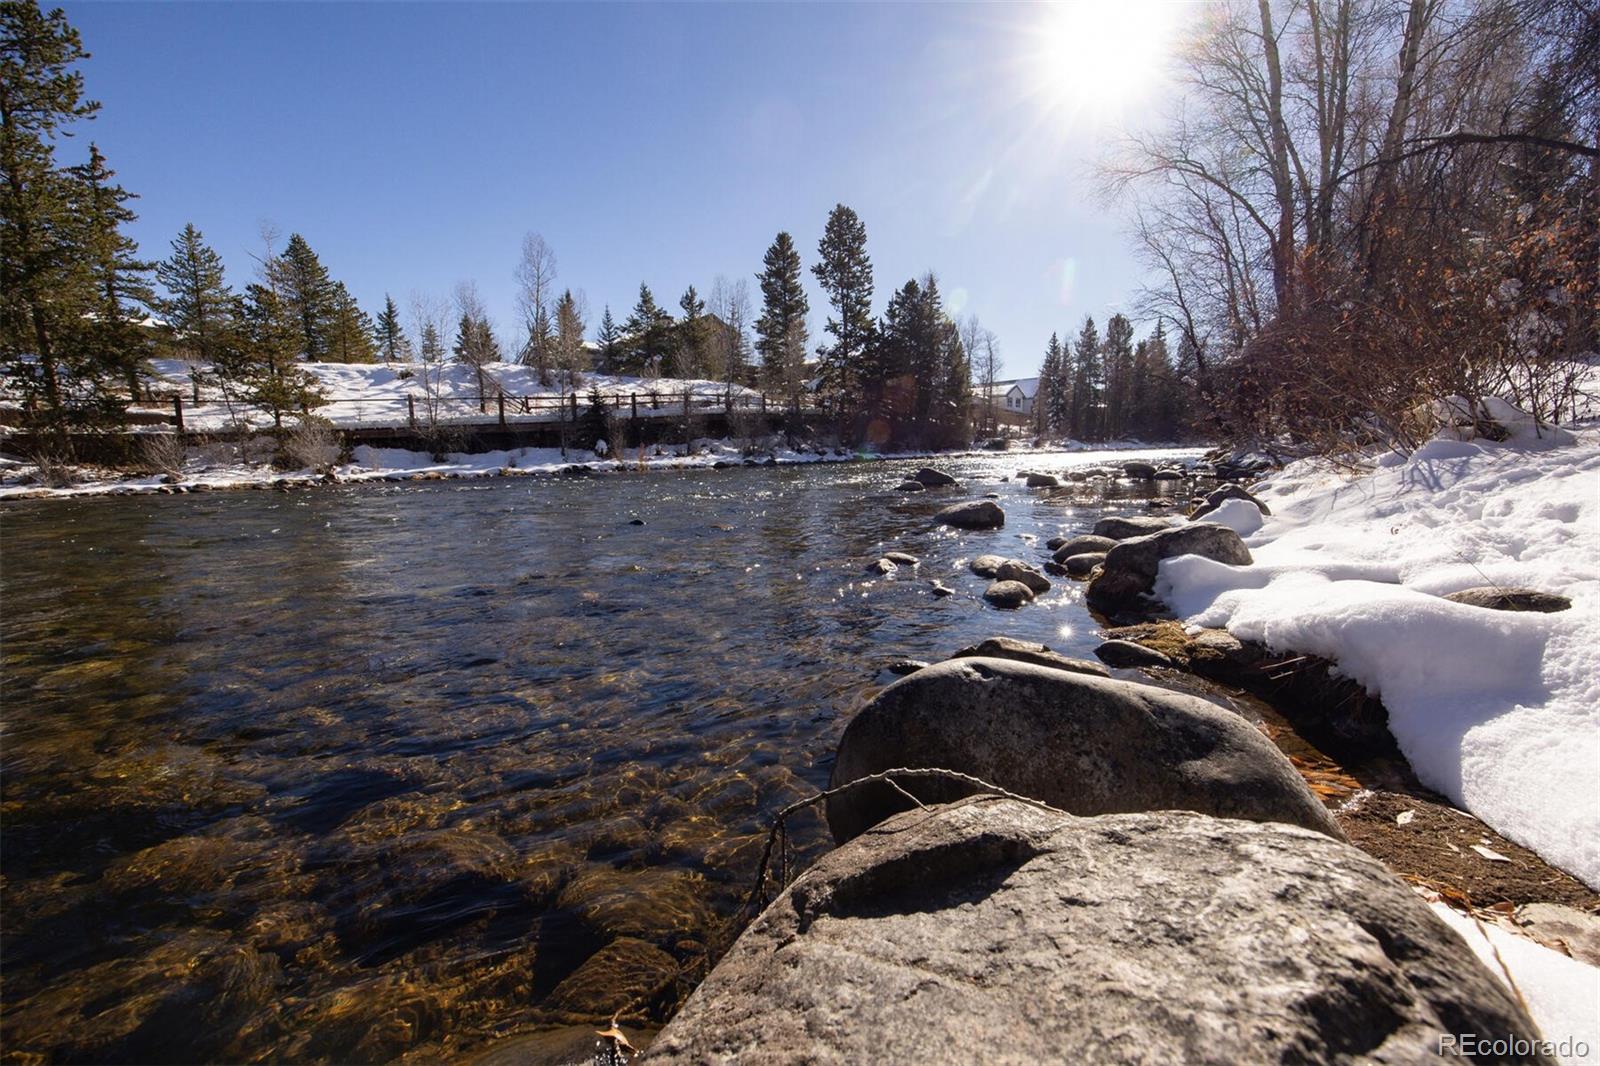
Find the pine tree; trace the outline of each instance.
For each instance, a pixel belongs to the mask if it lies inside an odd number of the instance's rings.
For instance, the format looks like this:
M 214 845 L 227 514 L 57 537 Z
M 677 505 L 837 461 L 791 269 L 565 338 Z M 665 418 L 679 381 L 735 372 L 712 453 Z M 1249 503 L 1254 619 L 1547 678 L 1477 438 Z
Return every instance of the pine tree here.
M 309 361 L 322 361 L 329 358 L 330 335 L 336 314 L 336 292 L 327 270 L 302 236 L 297 233 L 291 235 L 282 254 L 267 264 L 271 285 L 297 323 L 298 347 L 301 357 Z
M 628 372 L 653 377 L 661 376 L 664 367 L 670 366 L 675 353 L 676 339 L 672 316 L 656 304 L 648 285 L 641 283 L 638 301 L 623 328 L 626 337 L 624 365 Z
M 224 265 L 216 252 L 205 243 L 202 235 L 191 222 L 171 243 L 172 254 L 155 267 L 156 278 L 169 295 L 156 306 L 164 318 L 177 350 L 191 358 L 207 363 L 215 362 L 232 333 L 235 297 L 225 279 Z
M 835 342 L 819 349 L 820 399 L 841 417 L 850 405 L 860 402 L 863 379 L 872 372 L 867 360 L 874 326 L 871 314 L 873 287 L 872 265 L 866 251 L 866 231 L 855 211 L 840 203 L 830 213 L 818 247 L 819 261 L 811 270 L 827 294 L 834 313 L 824 326 Z
M 599 372 L 607 374 L 619 373 L 625 356 L 621 342 L 622 334 L 615 322 L 607 304 L 604 308 L 597 336 L 597 342 L 599 346 Z
M 1113 314 L 1108 321 L 1106 335 L 1101 347 L 1101 365 L 1104 378 L 1104 422 L 1100 429 L 1107 438 L 1116 439 L 1124 436 L 1127 430 L 1134 375 L 1133 327 L 1131 322 L 1122 314 Z
M 151 352 L 153 335 L 144 321 L 157 301 L 149 279 L 154 264 L 138 259 L 136 242 L 121 229 L 137 217 L 126 203 L 136 198 L 113 181 L 114 175 L 96 145 L 91 142 L 89 162 L 71 169 L 76 239 L 95 292 L 92 309 L 77 330 L 87 360 L 119 375 L 126 384 L 130 398 L 138 399 L 140 374 Z
M 916 341 L 915 321 L 922 298 L 921 287 L 913 278 L 892 294 L 868 350 L 868 376 L 865 389 L 873 416 L 868 436 L 872 443 L 880 445 L 910 439 L 913 404 L 916 390 L 912 379 L 913 351 Z
M 1038 387 L 1035 394 L 1035 418 L 1042 436 L 1058 432 L 1057 405 L 1065 401 L 1070 402 L 1070 398 L 1059 396 L 1059 381 L 1062 365 L 1062 350 L 1057 334 L 1052 332 L 1040 371 Z
M 385 363 L 408 361 L 411 355 L 410 340 L 406 335 L 400 321 L 399 312 L 394 300 L 386 292 L 384 309 L 378 317 L 375 335 L 378 351 Z
M 943 316 L 940 331 L 941 370 L 942 378 L 935 408 L 935 444 L 940 447 L 963 447 L 971 444 L 972 374 L 970 355 L 965 349 L 957 323 L 947 316 Z
M 585 353 L 583 345 L 585 325 L 578 302 L 569 288 L 563 292 L 557 303 L 555 317 L 555 333 L 553 347 L 555 368 L 564 376 L 564 383 L 569 386 L 577 384 L 579 373 L 584 369 Z
M 289 413 L 306 412 L 324 402 L 317 379 L 300 365 L 302 339 L 302 320 L 292 307 L 271 287 L 252 283 L 247 289 L 242 314 L 244 325 L 244 342 L 233 357 L 213 365 L 227 388 L 237 389 L 244 401 L 267 410 L 272 416 L 275 429 L 282 429 L 283 416 Z
M 599 450 L 600 442 L 608 442 L 610 431 L 610 411 L 598 386 L 593 386 L 588 395 L 588 406 L 577 427 L 577 442 L 579 446 L 593 450 Z
M 360 307 L 341 281 L 334 284 L 330 302 L 332 310 L 328 326 L 326 355 L 329 361 L 344 363 L 375 363 L 377 354 L 374 340 L 375 329 L 371 319 Z
M 68 425 L 119 416 L 122 405 L 106 384 L 116 369 L 104 367 L 65 341 L 94 307 L 95 291 L 82 248 L 76 246 L 70 176 L 55 166 L 54 145 L 74 121 L 91 118 L 100 105 L 84 98 L 82 74 L 71 68 L 88 55 L 60 9 L 44 14 L 35 2 L 0 3 L 0 173 L 5 177 L 0 183 L 0 356 L 12 391 L 29 407 L 40 402 L 44 408 L 30 420 L 54 433 L 58 450 L 69 451 Z
M 803 369 L 807 338 L 805 320 L 810 308 L 801 283 L 801 261 L 788 232 L 780 232 L 764 256 L 764 269 L 758 277 L 763 299 L 763 311 L 756 323 L 757 349 L 761 356 L 767 386 L 782 392 L 795 410 L 800 407 Z
M 705 316 L 706 304 L 691 284 L 680 299 L 679 306 L 683 313 L 677 324 L 677 340 L 674 364 L 672 371 L 673 376 L 692 378 L 704 377 L 708 360 L 709 330 L 710 324 Z
M 1086 317 L 1073 350 L 1072 406 L 1070 420 L 1070 435 L 1079 440 L 1097 440 L 1101 438 L 1100 415 L 1102 376 L 1100 362 L 1100 343 L 1098 331 L 1092 317 Z
M 430 365 L 443 362 L 445 355 L 444 345 L 437 328 L 431 321 L 423 325 L 420 337 L 419 348 L 419 358 L 422 363 Z

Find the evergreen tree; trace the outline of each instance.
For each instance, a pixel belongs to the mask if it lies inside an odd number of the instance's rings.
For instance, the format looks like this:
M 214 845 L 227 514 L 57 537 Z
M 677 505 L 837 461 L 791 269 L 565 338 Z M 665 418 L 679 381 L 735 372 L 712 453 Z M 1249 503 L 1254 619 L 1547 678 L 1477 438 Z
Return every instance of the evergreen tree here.
M 1060 432 L 1061 421 L 1058 415 L 1058 405 L 1070 403 L 1070 396 L 1062 396 L 1060 387 L 1063 353 L 1057 334 L 1052 333 L 1040 371 L 1038 387 L 1035 394 L 1035 418 L 1041 436 Z
M 326 269 L 302 236 L 297 233 L 291 235 L 282 255 L 270 260 L 267 266 L 271 286 L 286 306 L 297 324 L 298 348 L 302 358 L 311 361 L 322 361 L 329 358 L 330 336 L 337 315 L 335 287 Z
M 1104 421 L 1100 429 L 1107 438 L 1116 439 L 1126 435 L 1132 394 L 1134 373 L 1133 326 L 1127 318 L 1119 313 L 1110 317 L 1101 350 L 1101 365 L 1104 378 Z
M 386 292 L 384 309 L 378 317 L 375 335 L 378 350 L 385 363 L 405 361 L 409 359 L 411 352 L 410 340 L 406 335 L 400 321 L 399 312 L 394 300 Z
M 169 295 L 156 306 L 165 320 L 177 349 L 189 357 L 208 363 L 214 362 L 231 339 L 235 297 L 225 280 L 223 260 L 204 241 L 202 234 L 190 222 L 171 243 L 172 254 L 155 267 L 156 277 Z
M 818 247 L 819 261 L 811 270 L 827 294 L 834 313 L 824 326 L 835 342 L 819 349 L 820 400 L 841 416 L 849 405 L 860 402 L 863 380 L 873 372 L 867 361 L 874 326 L 871 314 L 873 287 L 872 265 L 866 251 L 866 235 L 863 223 L 852 209 L 840 203 L 831 211 Z
M 915 320 L 922 297 L 921 286 L 913 279 L 892 294 L 868 349 L 868 375 L 865 391 L 873 417 L 868 437 L 875 445 L 910 440 L 912 411 L 916 389 L 912 378 L 913 350 L 915 343 Z
M 607 374 L 614 374 L 620 372 L 625 356 L 622 344 L 622 334 L 615 322 L 607 304 L 604 309 L 597 337 L 599 348 L 599 372 Z
M 1086 317 L 1073 350 L 1072 406 L 1070 420 L 1070 435 L 1079 440 L 1101 440 L 1101 419 L 1100 414 L 1102 379 L 1100 360 L 1100 341 L 1098 331 L 1092 317 Z
M 972 373 L 970 354 L 965 350 L 957 323 L 947 316 L 943 316 L 940 328 L 941 380 L 934 410 L 935 429 L 933 441 L 938 448 L 965 447 L 971 443 Z
M 783 393 L 795 409 L 800 406 L 807 335 L 805 321 L 809 308 L 801 280 L 801 261 L 788 232 L 780 232 L 764 256 L 764 269 L 758 277 L 763 299 L 763 311 L 756 323 L 757 351 L 761 354 L 766 385 Z
M 113 182 L 114 175 L 96 145 L 91 142 L 89 162 L 71 169 L 77 247 L 81 250 L 94 293 L 92 308 L 78 330 L 87 360 L 123 378 L 131 398 L 138 399 L 139 377 L 151 352 L 153 336 L 144 320 L 157 301 L 149 279 L 154 264 L 138 259 L 136 242 L 121 229 L 137 217 L 126 203 L 136 197 Z
M 0 353 L 10 388 L 29 407 L 43 405 L 29 420 L 54 432 L 58 449 L 68 451 L 68 425 L 119 417 L 122 405 L 107 383 L 116 370 L 96 362 L 91 351 L 74 345 L 67 339 L 92 311 L 96 294 L 74 223 L 70 176 L 55 166 L 54 145 L 76 120 L 92 118 L 99 105 L 84 98 L 82 75 L 72 67 L 86 56 L 79 36 L 59 9 L 46 14 L 28 0 L 0 2 L 0 230 Z
M 628 372 L 658 378 L 672 362 L 676 347 L 676 339 L 672 316 L 656 304 L 648 285 L 641 283 L 638 301 L 623 328 L 626 337 L 624 365 Z
M 675 365 L 672 372 L 675 376 L 690 378 L 704 377 L 709 358 L 710 322 L 705 316 L 706 304 L 691 284 L 680 299 L 679 306 L 683 313 L 677 324 L 677 339 Z
M 610 433 L 610 411 L 598 386 L 593 386 L 588 395 L 588 406 L 577 427 L 577 442 L 580 447 L 596 450 L 601 442 L 608 442 Z
M 557 303 L 555 317 L 555 333 L 553 347 L 555 368 L 564 376 L 564 385 L 576 385 L 577 376 L 585 367 L 585 351 L 583 346 L 585 325 L 578 302 L 569 288 L 563 292 Z
M 431 321 L 423 325 L 420 337 L 419 348 L 419 358 L 422 363 L 431 365 L 443 362 L 445 355 L 444 345 L 437 328 Z
M 374 342 L 375 329 L 371 319 L 360 307 L 342 282 L 334 283 L 330 302 L 332 310 L 328 326 L 326 356 L 329 361 L 344 363 L 371 363 L 376 361 L 376 348 Z
M 297 312 L 271 287 L 252 283 L 247 289 L 242 314 L 244 326 L 244 343 L 214 366 L 226 390 L 236 390 L 244 401 L 267 410 L 272 416 L 275 429 L 281 430 L 283 415 L 296 412 L 304 413 L 324 402 L 317 379 L 301 366 L 302 324 Z

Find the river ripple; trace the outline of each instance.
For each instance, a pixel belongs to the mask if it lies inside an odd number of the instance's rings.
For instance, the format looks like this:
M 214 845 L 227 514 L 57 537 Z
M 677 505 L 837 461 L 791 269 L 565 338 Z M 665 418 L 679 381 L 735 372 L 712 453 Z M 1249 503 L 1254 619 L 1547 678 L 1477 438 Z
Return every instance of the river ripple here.
M 1022 463 L 1049 470 L 1133 457 L 1090 454 L 953 459 L 965 489 L 901 495 L 891 487 L 917 464 L 885 463 L 620 475 L 580 481 L 498 480 L 16 504 L 2 511 L 4 716 L 0 769 L 6 1061 L 429 1061 L 460 1056 L 507 1037 L 611 1016 L 658 1024 L 703 974 L 750 879 L 771 812 L 825 785 L 835 743 L 851 713 L 890 680 L 879 668 L 895 657 L 935 659 L 998 632 L 1086 655 L 1099 639 L 1076 584 L 1066 580 L 1022 612 L 993 611 L 964 563 L 984 551 L 1043 561 L 1042 540 L 1182 486 L 1114 483 L 1038 491 L 1001 479 Z M 958 534 L 928 521 L 938 505 L 992 490 L 1008 512 L 1003 531 Z M 922 567 L 880 579 L 863 568 L 887 549 L 920 555 Z M 793 824 L 803 861 L 828 846 L 819 819 Z M 959 590 L 943 601 L 928 594 L 933 578 Z

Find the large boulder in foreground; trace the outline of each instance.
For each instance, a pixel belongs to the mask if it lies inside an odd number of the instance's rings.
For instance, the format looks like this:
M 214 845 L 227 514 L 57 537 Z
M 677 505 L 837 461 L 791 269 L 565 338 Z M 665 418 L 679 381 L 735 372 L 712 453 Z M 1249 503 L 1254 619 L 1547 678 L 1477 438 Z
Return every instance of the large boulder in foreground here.
M 929 667 L 884 688 L 849 724 L 839 742 L 830 788 L 892 768 L 941 768 L 956 771 L 1077 815 L 1166 809 L 1184 809 L 1246 820 L 1287 822 L 1341 837 L 1336 824 L 1286 757 L 1244 717 L 1195 697 L 1150 686 L 1073 673 L 1009 659 L 959 658 Z M 835 840 L 842 843 L 913 803 L 884 783 L 869 783 L 827 800 L 826 815 Z M 902 784 L 924 803 L 952 801 L 975 791 L 957 782 L 927 779 Z
M 826 856 L 802 875 L 749 927 L 651 1045 L 644 1063 L 842 1063 L 1421 1063 L 1434 1061 L 1441 1032 L 1536 1038 L 1535 1026 L 1498 981 L 1412 890 L 1355 847 L 1300 829 L 1173 812 L 1082 818 L 987 796 L 898 817 Z M 1548 1062 L 1531 1054 L 1496 1061 Z
M 1161 560 L 1182 555 L 1198 555 L 1232 565 L 1248 565 L 1253 561 L 1250 552 L 1237 533 L 1222 525 L 1199 522 L 1121 541 L 1106 554 L 1101 573 L 1088 587 L 1087 600 L 1089 608 L 1108 615 L 1141 611 L 1143 598 L 1151 592 Z
M 935 520 L 940 523 L 958 528 L 979 530 L 1003 527 L 1005 518 L 1003 510 L 993 501 L 985 499 L 960 503 L 944 508 L 936 513 Z

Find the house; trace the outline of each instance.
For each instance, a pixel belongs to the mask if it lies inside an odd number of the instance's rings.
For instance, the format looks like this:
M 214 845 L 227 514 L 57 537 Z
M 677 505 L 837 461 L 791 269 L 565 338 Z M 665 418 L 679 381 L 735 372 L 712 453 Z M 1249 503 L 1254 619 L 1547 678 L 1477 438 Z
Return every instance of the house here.
M 978 409 L 975 413 L 982 419 L 992 415 L 997 424 L 1025 426 L 1031 423 L 1040 378 L 1032 378 L 997 381 L 988 392 L 981 386 L 974 392 L 974 406 Z

